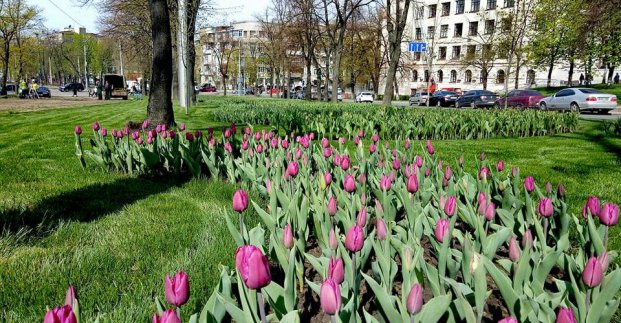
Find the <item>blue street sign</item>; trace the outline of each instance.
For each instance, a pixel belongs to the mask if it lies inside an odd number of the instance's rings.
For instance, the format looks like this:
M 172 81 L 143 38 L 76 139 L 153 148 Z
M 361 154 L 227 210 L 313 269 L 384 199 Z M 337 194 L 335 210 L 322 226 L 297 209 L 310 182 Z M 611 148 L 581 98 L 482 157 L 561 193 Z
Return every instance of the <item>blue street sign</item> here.
M 409 42 L 408 47 L 408 51 L 411 52 L 426 52 L 427 50 L 427 43 L 421 42 Z

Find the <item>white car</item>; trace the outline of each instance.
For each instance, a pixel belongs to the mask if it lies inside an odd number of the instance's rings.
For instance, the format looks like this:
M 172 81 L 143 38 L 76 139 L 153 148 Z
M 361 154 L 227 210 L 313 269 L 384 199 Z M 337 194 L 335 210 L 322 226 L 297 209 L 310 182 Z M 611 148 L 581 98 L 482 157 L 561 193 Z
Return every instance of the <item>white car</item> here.
M 369 103 L 373 103 L 374 100 L 373 95 L 371 92 L 362 92 L 358 94 L 356 98 L 356 103 L 365 103 L 363 102 Z
M 606 94 L 594 89 L 588 88 L 567 88 L 569 89 L 564 89 L 549 97 L 544 98 L 539 101 L 539 108 L 542 110 L 569 110 L 573 112 L 589 111 L 606 114 L 617 107 L 617 97 L 614 95 Z

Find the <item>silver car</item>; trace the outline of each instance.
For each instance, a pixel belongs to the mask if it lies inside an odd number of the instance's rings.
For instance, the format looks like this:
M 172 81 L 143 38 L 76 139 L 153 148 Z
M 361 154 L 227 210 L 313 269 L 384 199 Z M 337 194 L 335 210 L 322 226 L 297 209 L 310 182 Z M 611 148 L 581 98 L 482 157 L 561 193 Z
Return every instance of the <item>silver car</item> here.
M 429 96 L 427 92 L 418 92 L 420 93 L 416 93 L 410 96 L 409 102 L 410 106 L 417 105 L 426 105 L 427 101 L 429 98 Z
M 604 113 L 606 114 L 617 107 L 617 98 L 615 95 L 607 94 L 591 88 L 567 88 L 569 89 L 564 89 L 553 95 L 542 99 L 539 102 L 539 108 L 542 110 L 569 110 L 573 112 L 589 111 L 594 112 Z

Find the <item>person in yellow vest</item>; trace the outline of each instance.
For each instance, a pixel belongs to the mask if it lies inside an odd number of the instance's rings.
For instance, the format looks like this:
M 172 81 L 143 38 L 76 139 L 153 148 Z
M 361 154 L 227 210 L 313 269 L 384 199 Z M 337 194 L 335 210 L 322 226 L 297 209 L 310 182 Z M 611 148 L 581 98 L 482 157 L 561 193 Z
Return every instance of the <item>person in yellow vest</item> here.
M 28 87 L 26 81 L 23 79 L 22 78 L 20 85 L 21 92 L 20 95 L 21 98 L 25 98 L 28 94 Z
M 32 85 L 33 98 L 35 98 L 39 99 L 38 90 L 39 86 L 36 80 L 35 80 Z

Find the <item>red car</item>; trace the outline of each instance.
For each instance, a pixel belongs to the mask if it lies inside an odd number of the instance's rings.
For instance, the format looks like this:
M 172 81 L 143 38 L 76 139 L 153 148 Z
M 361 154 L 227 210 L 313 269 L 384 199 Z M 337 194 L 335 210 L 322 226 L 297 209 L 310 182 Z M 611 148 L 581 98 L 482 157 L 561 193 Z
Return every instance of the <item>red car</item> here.
M 508 93 L 507 98 L 503 97 L 498 98 L 494 104 L 494 107 L 499 109 L 505 107 L 505 98 L 507 102 L 507 107 L 522 109 L 525 108 L 538 108 L 538 104 L 541 99 L 546 98 L 540 92 L 533 90 L 514 90 Z
M 217 90 L 215 86 L 205 84 L 200 88 L 200 92 L 216 92 Z

